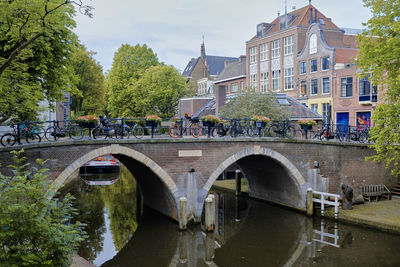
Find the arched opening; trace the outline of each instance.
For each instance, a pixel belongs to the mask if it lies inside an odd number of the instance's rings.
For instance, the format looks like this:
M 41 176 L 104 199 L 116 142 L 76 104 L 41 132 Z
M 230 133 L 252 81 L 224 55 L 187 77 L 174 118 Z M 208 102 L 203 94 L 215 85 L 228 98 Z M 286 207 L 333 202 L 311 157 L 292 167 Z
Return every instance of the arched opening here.
M 242 150 L 231 156 L 221 163 L 211 175 L 203 188 L 208 192 L 214 183 L 224 170 L 230 168 L 234 164 L 240 168 L 247 181 L 249 189 L 249 195 L 252 197 L 272 202 L 301 210 L 305 210 L 305 181 L 303 177 L 296 167 L 285 157 L 281 154 L 268 148 L 263 148 L 256 146 L 252 148 Z
M 144 200 L 144 204 L 171 218 L 177 220 L 177 206 L 174 194 L 177 190 L 177 186 L 168 174 L 157 164 L 152 160 L 143 154 L 135 150 L 116 144 L 104 147 L 92 151 L 82 156 L 67 167 L 57 178 L 53 183 L 59 186 L 56 186 L 55 190 L 64 185 L 65 181 L 83 165 L 97 157 L 106 154 L 111 154 L 127 167 L 136 179 Z

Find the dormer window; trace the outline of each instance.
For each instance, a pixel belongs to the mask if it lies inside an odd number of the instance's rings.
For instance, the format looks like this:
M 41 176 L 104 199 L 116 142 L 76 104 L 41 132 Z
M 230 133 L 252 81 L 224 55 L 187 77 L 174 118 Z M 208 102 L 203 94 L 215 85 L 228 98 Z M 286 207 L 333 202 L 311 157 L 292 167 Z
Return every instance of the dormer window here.
M 317 53 L 317 38 L 316 34 L 312 34 L 310 37 L 309 46 L 310 50 L 309 54 L 312 54 Z

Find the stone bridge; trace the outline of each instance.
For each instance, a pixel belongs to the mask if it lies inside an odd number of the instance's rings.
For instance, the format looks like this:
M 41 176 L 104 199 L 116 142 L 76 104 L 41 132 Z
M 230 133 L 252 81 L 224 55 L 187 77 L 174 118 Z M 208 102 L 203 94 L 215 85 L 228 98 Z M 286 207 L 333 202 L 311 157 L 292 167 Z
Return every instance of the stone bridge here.
M 222 138 L 220 139 L 162 139 L 140 140 L 97 140 L 69 141 L 53 143 L 43 143 L 23 146 L 29 162 L 34 162 L 36 158 L 49 159 L 44 166 L 50 169 L 49 177 L 56 184 L 61 186 L 71 181 L 74 173 L 85 163 L 103 154 L 112 154 L 132 172 L 138 183 L 146 204 L 160 212 L 176 220 L 178 215 L 178 199 L 185 195 L 188 199 L 189 215 L 196 220 L 200 219 L 204 201 L 210 188 L 218 177 L 228 168 L 234 166 L 239 167 L 247 180 L 250 196 L 304 211 L 306 191 L 309 187 L 338 194 L 340 183 L 346 183 L 352 186 L 357 194 L 359 185 L 377 183 L 388 183 L 392 182 L 389 172 L 385 170 L 384 165 L 365 161 L 365 157 L 375 154 L 373 150 L 362 144 L 347 144 L 302 140 L 286 140 L 270 138 Z M 23 147 L 0 148 L 1 173 L 10 173 L 6 167 L 13 162 L 9 151 Z M 189 171 L 192 167 L 196 171 L 190 175 Z M 319 168 L 315 168 L 315 162 L 319 162 Z

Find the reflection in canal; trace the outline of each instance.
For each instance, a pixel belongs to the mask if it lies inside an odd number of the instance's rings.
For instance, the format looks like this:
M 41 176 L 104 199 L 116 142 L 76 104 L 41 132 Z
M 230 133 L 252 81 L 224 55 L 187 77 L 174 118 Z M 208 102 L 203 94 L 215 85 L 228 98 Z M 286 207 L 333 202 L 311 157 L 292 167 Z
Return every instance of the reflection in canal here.
M 142 202 L 138 196 L 135 180 L 123 166 L 118 181 L 111 185 L 103 186 L 89 186 L 80 179 L 71 190 L 76 199 L 76 206 L 79 211 L 79 219 L 87 224 L 88 239 L 82 243 L 79 254 L 97 265 L 108 266 L 340 266 L 400 266 L 400 236 L 352 226 L 337 224 L 332 221 L 307 218 L 302 214 L 243 197 L 236 198 L 232 193 L 212 192 L 216 197 L 218 218 L 215 233 L 204 233 L 198 226 L 183 232 L 178 231 L 177 224 L 151 209 L 143 208 L 142 219 L 138 207 Z

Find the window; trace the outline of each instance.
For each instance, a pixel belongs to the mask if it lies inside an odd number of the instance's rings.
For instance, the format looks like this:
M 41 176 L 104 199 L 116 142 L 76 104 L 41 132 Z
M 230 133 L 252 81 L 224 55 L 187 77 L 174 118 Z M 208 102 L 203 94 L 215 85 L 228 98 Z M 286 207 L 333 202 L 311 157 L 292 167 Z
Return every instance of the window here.
M 231 93 L 235 93 L 238 92 L 238 83 L 237 82 L 235 83 L 231 83 Z
M 244 88 L 244 83 L 242 80 L 240 83 L 240 89 L 243 90 Z
M 263 61 L 268 60 L 268 44 L 264 44 L 260 45 L 260 61 Z
M 250 50 L 250 64 L 256 63 L 257 61 L 257 47 L 251 47 Z
M 328 94 L 330 91 L 330 79 L 329 77 L 326 77 L 322 78 L 322 93 L 324 94 Z
M 251 74 L 250 77 L 250 87 L 254 88 L 252 89 L 257 89 L 257 74 Z
M 289 36 L 284 38 L 284 55 L 292 55 L 293 53 L 293 36 Z
M 317 59 L 311 59 L 310 62 L 310 72 L 316 72 L 317 70 Z
M 276 70 L 278 71 L 272 71 L 272 88 L 275 92 L 276 91 L 280 90 L 280 70 Z
M 309 44 L 309 48 L 310 48 L 309 54 L 312 54 L 317 53 L 317 38 L 316 34 L 312 34 L 310 38 Z
M 272 58 L 279 58 L 280 56 L 280 41 L 279 39 L 272 42 Z
M 268 88 L 268 74 L 266 71 L 265 73 L 261 73 L 260 76 L 260 84 L 261 92 L 267 92 Z
M 351 77 L 344 77 L 346 78 L 341 78 L 341 97 L 351 97 L 353 93 L 352 92 L 352 84 L 353 78 Z
M 300 61 L 300 74 L 306 74 L 307 70 L 306 72 L 306 61 L 302 61 L 301 63 Z
M 301 95 L 305 96 L 307 92 L 307 84 L 305 80 L 302 80 L 300 83 Z
M 328 116 L 329 118 L 330 110 L 330 104 L 328 103 L 323 103 L 322 106 L 322 112 L 323 120 L 325 123 L 329 121 Z
M 322 65 L 321 67 L 323 67 L 320 69 L 325 70 L 329 70 L 330 66 L 330 61 L 329 57 L 325 57 L 323 58 L 322 59 Z
M 311 104 L 311 110 L 312 110 L 317 113 L 318 113 L 318 104 Z
M 314 95 L 318 94 L 318 80 L 316 79 L 312 79 L 310 85 L 311 90 L 311 94 Z
M 286 90 L 290 89 L 293 89 L 294 85 L 293 70 L 293 68 L 286 68 L 284 74 L 284 89 Z

